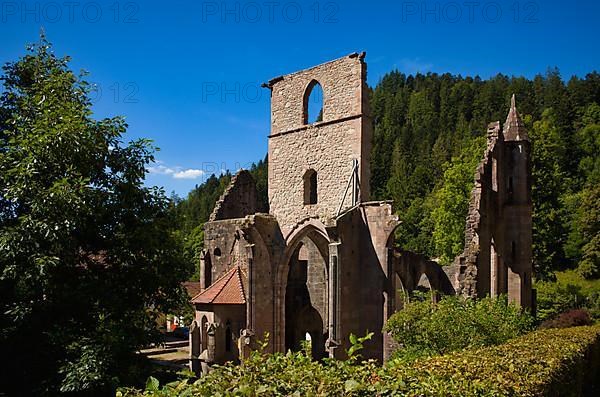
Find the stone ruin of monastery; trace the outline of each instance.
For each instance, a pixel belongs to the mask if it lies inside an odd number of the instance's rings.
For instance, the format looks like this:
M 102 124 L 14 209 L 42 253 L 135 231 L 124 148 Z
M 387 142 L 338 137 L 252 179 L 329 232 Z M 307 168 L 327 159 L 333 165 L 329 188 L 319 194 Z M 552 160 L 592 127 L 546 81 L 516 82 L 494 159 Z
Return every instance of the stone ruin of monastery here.
M 487 147 L 476 173 L 466 225 L 465 249 L 452 266 L 443 267 L 434 261 L 395 246 L 394 230 L 400 223 L 391 201 L 369 201 L 370 159 L 373 125 L 367 94 L 365 53 L 353 54 L 301 71 L 272 79 L 265 85 L 271 92 L 271 130 L 268 139 L 268 183 L 269 213 L 258 213 L 256 188 L 250 173 L 242 170 L 234 176 L 204 227 L 205 244 L 200 268 L 202 291 L 192 298 L 196 313 L 190 332 L 191 367 L 196 373 L 214 363 L 241 360 L 268 333 L 268 352 L 281 352 L 300 349 L 302 341 L 309 339 L 315 360 L 326 356 L 344 359 L 351 333 L 358 335 L 374 332 L 373 338 L 366 343 L 361 355 L 384 362 L 393 350 L 391 338 L 381 331 L 385 322 L 402 305 L 404 294 L 424 285 L 443 294 L 458 294 L 475 298 L 506 293 L 513 302 L 531 308 L 534 301 L 531 281 L 532 265 L 532 246 L 530 142 L 513 98 L 508 116 L 502 130 L 499 122 L 490 123 L 487 133 Z M 323 89 L 322 121 L 308 124 L 308 98 L 317 82 Z

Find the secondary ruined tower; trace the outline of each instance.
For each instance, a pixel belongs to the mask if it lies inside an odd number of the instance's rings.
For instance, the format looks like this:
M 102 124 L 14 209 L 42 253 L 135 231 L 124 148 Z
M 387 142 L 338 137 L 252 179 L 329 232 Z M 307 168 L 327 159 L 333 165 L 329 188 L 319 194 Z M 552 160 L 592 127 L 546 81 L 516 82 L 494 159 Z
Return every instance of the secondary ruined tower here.
M 505 162 L 506 199 L 503 211 L 503 220 L 505 232 L 503 249 L 508 267 L 507 285 L 498 286 L 497 292 L 507 292 L 511 300 L 525 307 L 532 307 L 533 303 L 532 288 L 532 208 L 531 185 L 531 145 L 523 122 L 516 108 L 514 94 L 511 99 L 511 107 L 503 131 L 505 146 L 504 152 Z
M 484 157 L 475 174 L 475 186 L 472 192 L 465 234 L 465 249 L 449 270 L 454 286 L 459 293 L 472 297 L 496 296 L 507 293 L 510 300 L 530 309 L 534 303 L 532 287 L 532 214 L 531 183 L 531 147 L 525 126 L 516 108 L 515 98 L 513 94 L 509 112 L 502 131 L 500 129 L 500 122 L 491 123 L 488 128 L 487 147 Z

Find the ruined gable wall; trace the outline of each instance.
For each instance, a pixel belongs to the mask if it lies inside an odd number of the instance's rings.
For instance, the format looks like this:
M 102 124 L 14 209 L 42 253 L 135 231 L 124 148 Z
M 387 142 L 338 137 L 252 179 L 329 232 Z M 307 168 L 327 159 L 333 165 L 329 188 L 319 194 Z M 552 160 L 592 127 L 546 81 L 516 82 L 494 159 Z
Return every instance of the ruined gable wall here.
M 500 130 L 500 122 L 490 124 L 488 131 L 488 146 L 475 174 L 475 185 L 472 191 L 465 231 L 465 248 L 463 253 L 457 257 L 453 265 L 445 269 L 452 281 L 457 292 L 465 296 L 481 298 L 487 295 L 496 296 L 507 293 L 510 300 L 525 307 L 532 307 L 532 287 L 531 283 L 532 263 L 531 257 L 532 247 L 532 215 L 529 154 L 529 142 L 525 140 L 515 141 L 506 141 L 504 134 Z
M 334 216 L 338 208 L 349 177 L 352 171 L 352 160 L 357 157 L 359 139 L 357 135 L 360 130 L 357 120 L 318 127 L 311 127 L 293 134 L 271 138 L 270 144 L 273 148 L 269 154 L 269 196 L 271 212 L 277 217 L 283 227 L 292 227 L 297 221 L 310 217 L 320 217 L 322 220 Z M 317 188 L 318 202 L 314 205 L 304 205 L 304 174 L 309 169 L 314 169 L 317 173 Z M 344 206 L 351 206 L 351 194 L 347 195 Z
M 355 54 L 271 81 L 272 126 L 269 141 L 269 199 L 271 213 L 276 216 L 283 230 L 288 230 L 300 219 L 317 216 L 323 219 L 335 216 L 352 170 L 352 159 L 360 160 L 361 196 L 365 201 L 369 194 L 369 167 L 371 130 L 366 103 L 366 66 L 361 57 Z M 304 126 L 304 94 L 312 79 L 318 81 L 323 88 L 323 121 Z M 310 168 L 317 172 L 318 203 L 313 205 L 304 205 L 304 174 Z M 351 199 L 349 194 L 344 204 L 349 207 Z
M 241 170 L 233 177 L 229 185 L 217 202 L 209 219 L 211 221 L 227 219 L 242 218 L 248 215 L 254 214 L 257 210 L 257 195 L 256 184 L 248 170 Z

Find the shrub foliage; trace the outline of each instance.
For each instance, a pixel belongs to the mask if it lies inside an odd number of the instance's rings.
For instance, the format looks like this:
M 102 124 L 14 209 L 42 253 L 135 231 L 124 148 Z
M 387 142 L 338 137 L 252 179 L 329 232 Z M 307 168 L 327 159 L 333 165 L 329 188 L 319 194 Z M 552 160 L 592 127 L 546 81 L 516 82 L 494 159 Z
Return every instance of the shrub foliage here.
M 537 291 L 537 317 L 541 322 L 555 318 L 562 313 L 574 309 L 583 309 L 587 311 L 593 319 L 600 320 L 600 280 L 585 280 L 573 270 L 556 273 L 557 278 L 556 282 L 538 282 L 534 285 Z
M 405 303 L 404 309 L 398 312 L 391 317 L 386 326 L 386 330 L 400 346 L 396 354 L 398 358 L 410 359 L 416 356 L 442 354 L 468 347 L 482 347 L 503 343 L 532 329 L 534 319 L 527 313 L 523 313 L 520 308 L 508 302 L 505 296 L 497 299 L 487 298 L 476 301 L 459 297 L 449 296 L 434 304 L 429 300 L 415 300 Z
M 586 310 L 580 309 L 575 309 L 562 313 L 553 319 L 544 321 L 540 326 L 540 328 L 565 328 L 577 326 L 587 325 L 591 325 L 592 321 L 589 314 Z
M 159 397 L 186 396 L 396 396 L 567 396 L 593 395 L 597 386 L 600 363 L 600 325 L 572 328 L 539 330 L 514 339 L 502 345 L 467 350 L 442 356 L 419 359 L 409 364 L 401 360 L 393 360 L 382 367 L 371 361 L 361 362 L 355 357 L 347 361 L 326 360 L 321 363 L 312 360 L 308 351 L 293 353 L 268 355 L 256 352 L 242 365 L 229 364 L 217 368 L 208 375 L 195 381 L 191 378 L 161 386 L 154 378 L 149 380 L 145 391 L 123 389 L 116 394 L 123 397 L 155 396 Z

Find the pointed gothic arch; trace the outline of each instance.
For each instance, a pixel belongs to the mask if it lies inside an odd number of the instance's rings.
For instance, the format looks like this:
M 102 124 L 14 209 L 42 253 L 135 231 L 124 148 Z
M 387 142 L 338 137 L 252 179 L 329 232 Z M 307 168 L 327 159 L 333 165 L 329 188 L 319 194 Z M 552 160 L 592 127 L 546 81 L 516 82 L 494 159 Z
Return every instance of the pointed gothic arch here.
M 305 125 L 315 123 L 323 120 L 324 100 L 324 93 L 322 85 L 317 80 L 313 79 L 308 84 L 305 90 L 303 98 L 303 124 Z

